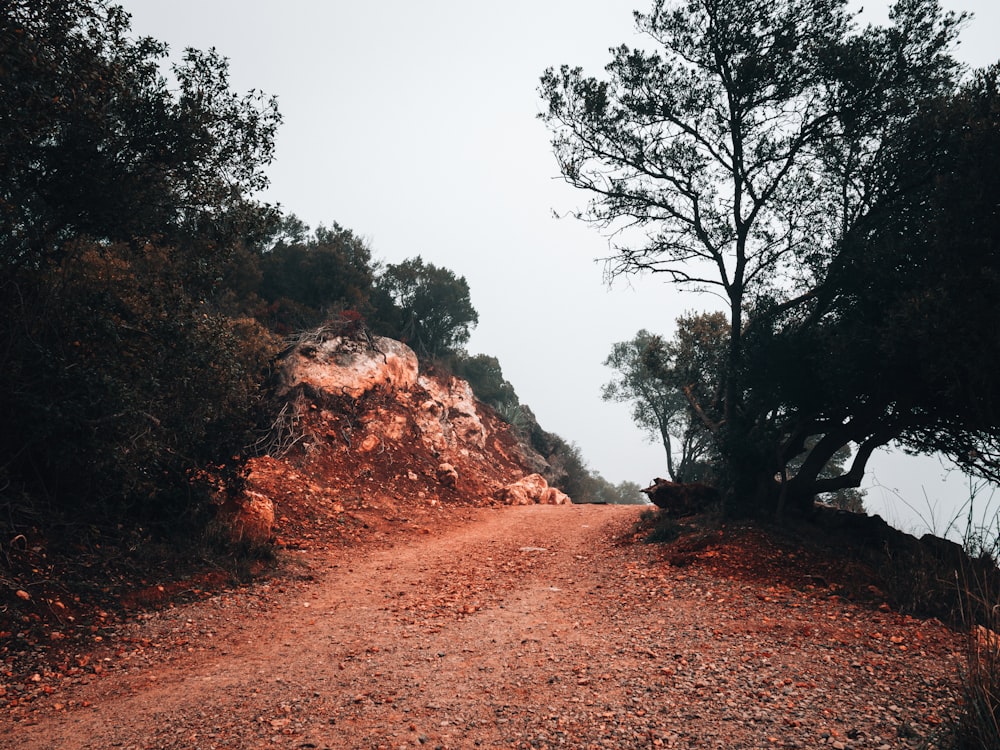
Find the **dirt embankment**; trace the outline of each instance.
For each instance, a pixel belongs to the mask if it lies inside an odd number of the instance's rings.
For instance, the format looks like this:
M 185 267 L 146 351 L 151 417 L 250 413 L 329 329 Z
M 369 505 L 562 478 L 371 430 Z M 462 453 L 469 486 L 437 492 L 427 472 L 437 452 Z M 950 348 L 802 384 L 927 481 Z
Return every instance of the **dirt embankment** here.
M 636 506 L 529 506 L 440 511 L 442 522 L 375 545 L 332 549 L 320 545 L 284 552 L 283 574 L 248 591 L 231 591 L 194 603 L 145 614 L 106 636 L 115 656 L 106 669 L 67 678 L 49 695 L 0 716 L 0 748 L 468 748 L 820 747 L 877 748 L 916 747 L 955 706 L 961 639 L 935 621 L 921 621 L 843 599 L 829 584 L 790 586 L 733 573 L 733 565 L 715 565 L 721 553 L 709 544 L 679 566 L 669 564 L 663 548 L 631 542 L 628 532 L 641 512 Z M 796 560 L 769 560 L 768 564 L 796 567 Z

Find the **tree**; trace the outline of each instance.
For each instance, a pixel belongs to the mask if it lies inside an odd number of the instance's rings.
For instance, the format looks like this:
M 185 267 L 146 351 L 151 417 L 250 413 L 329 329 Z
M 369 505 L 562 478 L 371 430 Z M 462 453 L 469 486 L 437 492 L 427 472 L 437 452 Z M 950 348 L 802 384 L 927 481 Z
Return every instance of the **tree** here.
M 126 12 L 101 0 L 12 0 L 0 9 L 0 414 L 0 493 L 15 492 L 44 507 L 111 520 L 175 521 L 190 517 L 204 498 L 190 481 L 206 467 L 226 463 L 238 474 L 240 453 L 252 437 L 262 401 L 261 385 L 273 342 L 249 319 L 221 312 L 227 264 L 236 252 L 253 246 L 271 231 L 277 212 L 252 198 L 267 182 L 264 170 L 272 156 L 279 116 L 274 100 L 255 92 L 240 97 L 229 89 L 227 61 L 215 52 L 188 50 L 173 71 L 173 88 L 159 70 L 167 47 L 152 39 L 132 39 Z
M 644 504 L 647 502 L 646 497 L 642 494 L 640 485 L 635 482 L 624 481 L 614 486 L 614 491 L 613 495 L 607 502 L 614 504 Z
M 284 333 L 315 327 L 321 324 L 335 312 L 351 309 L 363 314 L 370 313 L 374 278 L 371 251 L 367 243 L 350 230 L 335 224 L 329 228 L 321 226 L 310 236 L 307 227 L 291 216 L 282 228 L 281 238 L 260 255 L 261 280 L 260 294 L 268 308 L 268 322 L 277 332 Z
M 818 498 L 820 502 L 839 509 L 859 513 L 864 513 L 864 503 L 865 491 L 850 487 L 845 487 L 828 494 L 822 495 Z M 819 472 L 818 479 L 835 479 L 845 474 L 845 467 L 852 455 L 852 449 L 850 445 L 844 445 L 829 459 L 827 463 Z M 806 440 L 806 452 L 788 462 L 787 468 L 788 478 L 793 480 L 801 469 L 804 458 L 814 447 L 819 438 L 815 436 Z
M 683 288 L 713 292 L 726 302 L 729 331 L 721 394 L 715 409 L 703 409 L 704 423 L 712 431 L 725 467 L 726 509 L 736 513 L 774 511 L 788 498 L 789 487 L 774 481 L 804 449 L 807 436 L 823 434 L 796 480 L 793 504 L 803 508 L 817 490 L 819 470 L 827 464 L 833 442 L 855 440 L 861 446 L 844 481 L 855 482 L 874 445 L 891 440 L 893 431 L 875 419 L 846 437 L 833 412 L 801 421 L 794 405 L 777 399 L 774 389 L 751 389 L 760 353 L 747 351 L 792 319 L 814 322 L 818 295 L 838 265 L 839 252 L 881 205 L 913 188 L 908 182 L 893 179 L 893 144 L 923 103 L 952 91 L 958 68 L 947 52 L 962 18 L 942 13 L 937 0 L 900 0 L 892 7 L 889 26 L 854 30 L 846 0 L 687 0 L 670 9 L 660 0 L 648 14 L 635 13 L 637 25 L 659 48 L 651 53 L 622 46 L 614 50 L 604 82 L 567 66 L 543 74 L 541 92 L 548 106 L 542 116 L 553 132 L 553 149 L 566 182 L 594 196 L 580 216 L 621 238 L 608 262 L 609 274 L 654 273 Z M 856 401 L 837 405 L 841 412 L 863 407 Z M 802 372 L 783 359 L 791 381 Z M 799 392 L 809 388 L 799 376 Z M 804 342 L 808 325 L 798 328 Z
M 632 420 L 652 437 L 661 439 L 665 451 L 668 475 L 676 482 L 703 480 L 705 462 L 713 455 L 711 435 L 697 412 L 717 387 L 718 358 L 724 353 L 726 335 L 725 316 L 717 313 L 678 318 L 676 338 L 670 343 L 641 329 L 631 341 L 616 344 L 604 364 L 615 369 L 619 375 L 603 387 L 602 396 L 607 401 L 632 402 Z M 675 460 L 674 440 L 678 455 Z
M 904 355 L 912 345 L 918 357 L 924 419 L 908 426 L 901 436 L 901 444 L 915 452 L 943 452 L 968 472 L 1000 484 L 1000 408 L 995 397 L 1000 390 L 995 364 L 1000 345 L 1000 331 L 993 323 L 1000 286 L 1000 218 L 996 198 L 1000 184 L 1000 65 L 978 73 L 956 97 L 934 103 L 914 125 L 911 149 L 897 162 L 905 171 L 919 165 L 910 159 L 923 157 L 934 167 L 922 182 L 926 190 L 910 195 L 904 206 L 892 205 L 893 224 L 874 227 L 861 248 L 891 254 L 904 272 L 892 298 L 896 316 L 884 330 L 882 350 L 894 344 L 898 374 L 906 373 L 912 363 Z M 903 245 L 891 231 L 906 231 L 915 241 Z M 906 330 L 907 338 L 891 336 L 896 325 Z
M 1000 188 L 996 167 L 1000 162 L 1000 91 L 997 67 L 979 73 L 957 93 L 927 103 L 894 143 L 892 180 L 915 187 L 887 195 L 848 237 L 806 317 L 801 315 L 781 321 L 780 330 L 761 336 L 761 359 L 796 359 L 813 388 L 807 393 L 776 372 L 765 386 L 795 406 L 803 432 L 826 420 L 827 430 L 801 467 L 802 481 L 829 490 L 848 486 L 861 475 L 857 465 L 844 476 L 813 481 L 820 460 L 837 452 L 837 443 L 849 439 L 859 443 L 859 453 L 891 440 L 916 453 L 943 453 L 967 471 L 995 482 L 1000 481 L 1000 419 L 994 395 L 1000 387 L 994 364 L 1000 345 L 1000 333 L 992 323 L 1000 282 L 1000 215 L 994 198 Z M 823 351 L 837 352 L 832 361 Z
M 231 460 L 253 442 L 266 397 L 261 385 L 277 345 L 251 319 L 226 317 L 187 291 L 184 268 L 172 264 L 169 249 L 149 245 L 138 255 L 125 246 L 89 246 L 41 277 L 52 291 L 35 301 L 45 306 L 26 310 L 22 322 L 35 344 L 11 353 L 7 361 L 17 369 L 3 375 L 4 384 L 17 389 L 1 395 L 8 421 L 0 436 L 0 451 L 7 474 L 38 500 L 70 513 L 88 515 L 95 521 L 135 519 L 145 524 L 171 524 L 190 519 L 204 497 L 190 485 L 197 470 L 225 464 L 236 477 L 241 462 Z
M 674 452 L 671 441 L 672 436 L 685 434 L 687 404 L 682 393 L 658 377 L 646 363 L 649 350 L 655 348 L 656 352 L 651 354 L 658 359 L 666 358 L 662 351 L 664 344 L 661 338 L 641 329 L 633 339 L 615 344 L 603 364 L 617 371 L 618 375 L 602 387 L 602 397 L 605 401 L 632 402 L 632 420 L 653 439 L 659 438 L 665 451 L 669 476 L 675 481 L 683 481 L 684 468 L 687 462 L 687 456 L 684 450 L 685 444 L 681 441 L 680 470 L 674 466 Z
M 689 438 L 698 458 L 692 463 L 693 475 L 685 477 L 685 481 L 697 480 L 704 481 L 713 473 L 706 465 L 718 463 L 718 452 L 711 438 L 711 422 L 707 414 L 718 412 L 725 382 L 722 376 L 727 354 L 728 330 L 726 317 L 722 312 L 683 315 L 677 319 L 675 337 L 670 347 L 672 359 L 669 363 L 652 356 L 654 349 L 647 353 L 647 365 L 663 379 L 670 383 L 684 395 L 689 412 Z
M 265 216 L 248 197 L 268 183 L 263 168 L 273 157 L 275 131 L 280 120 L 275 101 L 255 91 L 241 97 L 229 90 L 227 61 L 214 51 L 186 50 L 182 63 L 173 67 L 178 93 L 172 92 L 157 63 L 166 55 L 167 46 L 150 38 L 130 39 L 128 13 L 102 0 L 12 0 L 0 13 L 0 53 L 4 83 L 0 93 L 0 257 L 5 268 L 37 265 L 44 259 L 62 257 L 80 236 L 105 242 L 155 236 L 168 243 L 197 238 L 222 243 L 246 232 L 249 222 Z
M 388 264 L 376 280 L 374 296 L 376 329 L 381 333 L 407 342 L 423 357 L 436 357 L 455 352 L 468 341 L 472 329 L 478 322 L 478 314 L 472 306 L 469 287 L 464 277 L 458 277 L 448 269 L 425 262 L 418 256 L 396 264 Z
M 577 503 L 591 503 L 625 505 L 643 505 L 647 503 L 646 497 L 642 492 L 639 484 L 628 481 L 624 481 L 616 485 L 606 479 L 596 471 L 589 471 L 588 492 L 578 499 L 574 495 L 572 499 Z

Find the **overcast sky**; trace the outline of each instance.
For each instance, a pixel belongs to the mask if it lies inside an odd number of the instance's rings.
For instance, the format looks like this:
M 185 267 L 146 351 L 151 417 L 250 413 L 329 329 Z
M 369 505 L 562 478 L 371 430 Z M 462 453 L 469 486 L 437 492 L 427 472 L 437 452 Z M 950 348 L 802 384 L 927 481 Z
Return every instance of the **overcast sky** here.
M 584 204 L 585 196 L 561 182 L 545 128 L 539 120 L 538 78 L 547 67 L 568 63 L 600 75 L 613 45 L 646 43 L 635 31 L 630 11 L 649 7 L 633 0 L 508 0 L 502 4 L 460 0 L 194 0 L 119 0 L 132 15 L 134 31 L 168 42 L 175 57 L 186 47 L 215 48 L 230 60 L 232 87 L 240 92 L 255 88 L 277 96 L 283 119 L 266 200 L 278 203 L 311 226 L 336 222 L 368 239 L 376 258 L 392 263 L 417 255 L 467 278 L 481 320 L 469 344 L 470 352 L 496 356 L 521 399 L 532 407 L 543 427 L 578 445 L 591 467 L 613 482 L 628 480 L 643 484 L 665 471 L 662 447 L 648 442 L 630 420 L 628 406 L 602 403 L 599 390 L 612 373 L 602 365 L 614 342 L 630 339 L 641 327 L 670 336 L 679 313 L 718 308 L 716 300 L 685 294 L 648 277 L 606 286 L 599 258 L 607 254 L 607 240 L 575 219 L 555 217 Z M 942 485 L 943 470 L 934 459 L 917 464 L 880 456 L 868 474 L 869 509 L 908 531 L 923 522 L 943 528 L 966 495 L 965 482 L 955 477 Z M 957 53 L 969 65 L 983 66 L 1000 59 L 996 38 L 1000 17 L 999 0 L 942 0 L 946 9 L 974 11 Z M 880 23 L 885 17 L 886 0 L 871 0 L 863 17 Z

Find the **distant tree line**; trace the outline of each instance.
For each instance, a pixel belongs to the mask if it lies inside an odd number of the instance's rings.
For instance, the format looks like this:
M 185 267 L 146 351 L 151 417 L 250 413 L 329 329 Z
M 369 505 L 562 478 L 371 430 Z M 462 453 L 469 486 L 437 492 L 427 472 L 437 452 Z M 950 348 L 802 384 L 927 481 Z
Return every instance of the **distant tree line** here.
M 722 317 L 698 324 L 723 324 L 706 353 L 713 367 L 685 372 L 684 338 L 664 342 L 644 332 L 615 348 L 608 363 L 620 373 L 604 392 L 608 398 L 634 401 L 636 421 L 681 448 L 672 472 L 690 478 L 710 469 L 730 515 L 772 515 L 810 511 L 814 497 L 858 488 L 873 450 L 892 444 L 912 453 L 942 454 L 973 475 L 1000 482 L 1000 411 L 997 399 L 1000 328 L 993 323 L 1000 289 L 1000 69 L 995 66 L 966 75 L 950 54 L 964 17 L 942 11 L 938 0 L 897 0 L 885 26 L 859 24 L 848 0 L 658 0 L 634 19 L 649 48 L 618 46 L 600 79 L 568 65 L 544 72 L 540 91 L 561 175 L 591 198 L 579 215 L 612 235 L 609 275 L 652 274 L 681 289 L 710 293 L 721 302 Z
M 166 529 L 201 523 L 210 509 L 208 475 L 238 487 L 243 464 L 272 416 L 270 369 L 286 335 L 344 317 L 365 321 L 372 332 L 404 340 L 424 359 L 470 380 L 478 397 L 515 422 L 521 404 L 494 357 L 467 354 L 464 348 L 478 319 L 465 278 L 416 256 L 397 264 L 381 264 L 363 237 L 336 224 L 311 230 L 301 221 L 253 198 L 265 186 L 280 116 L 275 100 L 257 91 L 239 95 L 230 89 L 227 61 L 215 52 L 186 51 L 168 79 L 161 65 L 168 51 L 160 41 L 132 36 L 128 13 L 104 0 L 12 0 L 0 9 L 0 415 L 0 523 L 46 525 L 73 518 L 100 523 L 135 523 Z M 576 472 L 591 478 L 577 452 L 563 442 L 550 455 L 566 454 L 562 485 L 569 488 Z

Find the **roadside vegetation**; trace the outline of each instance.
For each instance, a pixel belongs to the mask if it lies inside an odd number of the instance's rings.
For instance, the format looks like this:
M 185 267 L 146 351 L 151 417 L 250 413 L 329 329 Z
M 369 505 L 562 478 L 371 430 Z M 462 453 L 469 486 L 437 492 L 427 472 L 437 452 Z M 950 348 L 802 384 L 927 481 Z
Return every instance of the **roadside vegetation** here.
M 544 72 L 539 91 L 561 176 L 589 199 L 579 215 L 611 236 L 607 275 L 652 274 L 678 289 L 713 294 L 721 309 L 680 317 L 671 336 L 643 330 L 610 350 L 604 399 L 630 403 L 636 423 L 663 446 L 668 477 L 720 489 L 719 524 L 754 519 L 793 528 L 823 505 L 854 511 L 864 508 L 859 488 L 871 452 L 884 446 L 943 456 L 983 483 L 1000 482 L 1000 328 L 994 324 L 1000 288 L 1000 67 L 965 71 L 951 55 L 963 18 L 943 11 L 938 0 L 897 0 L 886 26 L 858 26 L 848 0 L 658 0 L 634 18 L 644 46 L 615 48 L 601 78 L 567 64 Z M 335 223 L 313 229 L 257 197 L 266 185 L 281 116 L 274 97 L 230 89 L 227 60 L 215 51 L 189 50 L 167 71 L 165 44 L 132 35 L 127 13 L 107 0 L 10 0 L 0 12 L 0 561 L 6 571 L 17 557 L 42 567 L 44 539 L 88 560 L 127 558 L 165 539 L 204 540 L 218 491 L 239 491 L 245 462 L 267 447 L 266 433 L 281 415 L 271 392 L 273 365 L 291 335 L 329 323 L 404 340 L 425 366 L 458 375 L 549 463 L 551 483 L 581 503 L 639 502 L 638 485 L 613 485 L 589 469 L 577 446 L 542 429 L 494 357 L 465 350 L 478 319 L 465 277 L 415 255 L 397 264 L 382 263 L 364 237 Z M 970 633 L 966 710 L 954 727 L 953 747 L 994 747 L 999 744 L 996 549 L 973 534 L 961 565 L 893 558 L 914 610 L 936 601 L 945 582 Z M 666 523 L 656 531 L 666 541 L 681 531 Z
M 637 45 L 615 47 L 601 77 L 568 64 L 548 69 L 541 78 L 542 113 L 563 178 L 589 199 L 578 215 L 611 236 L 606 269 L 610 278 L 652 274 L 677 290 L 710 294 L 725 326 L 703 353 L 713 366 L 684 373 L 686 321 L 673 341 L 647 336 L 631 345 L 632 353 L 673 398 L 669 419 L 655 431 L 672 435 L 695 456 L 706 450 L 698 432 L 707 433 L 727 516 L 762 517 L 809 513 L 815 496 L 859 487 L 871 452 L 890 443 L 915 453 L 942 454 L 973 476 L 1000 479 L 1000 415 L 994 397 L 999 332 L 990 322 L 1000 273 L 997 164 L 1000 159 L 1000 68 L 964 71 L 951 55 L 963 17 L 942 11 L 938 0 L 901 0 L 893 4 L 887 26 L 861 26 L 847 1 L 658 2 L 635 14 Z M 852 453 L 840 472 L 829 475 L 830 461 L 846 448 Z
M 539 92 L 562 178 L 588 198 L 578 215 L 611 237 L 606 267 L 609 278 L 654 275 L 678 290 L 712 294 L 720 312 L 680 318 L 673 340 L 639 330 L 633 340 L 616 344 L 606 363 L 616 372 L 603 397 L 632 403 L 636 423 L 664 445 L 669 475 L 683 482 L 709 478 L 722 493 L 722 518 L 793 522 L 814 515 L 817 497 L 839 507 L 860 509 L 859 487 L 872 451 L 891 444 L 912 453 L 943 455 L 969 475 L 995 484 L 1000 478 L 1000 414 L 995 397 L 1000 332 L 992 323 L 1000 278 L 1000 216 L 995 197 L 1000 191 L 1000 66 L 967 71 L 951 56 L 965 16 L 944 12 L 938 0 L 897 0 L 884 27 L 857 23 L 858 7 L 845 1 L 655 0 L 649 10 L 634 13 L 638 42 L 611 48 L 611 60 L 597 77 L 569 63 L 544 71 Z M 978 572 L 995 569 L 995 549 L 978 556 L 985 566 L 904 557 L 896 579 L 909 582 L 912 600 L 929 603 L 943 585 L 977 612 L 973 622 L 994 632 L 997 591 Z M 982 658 L 969 664 L 967 719 L 986 733 L 964 732 L 956 747 L 997 747 L 996 672 Z

